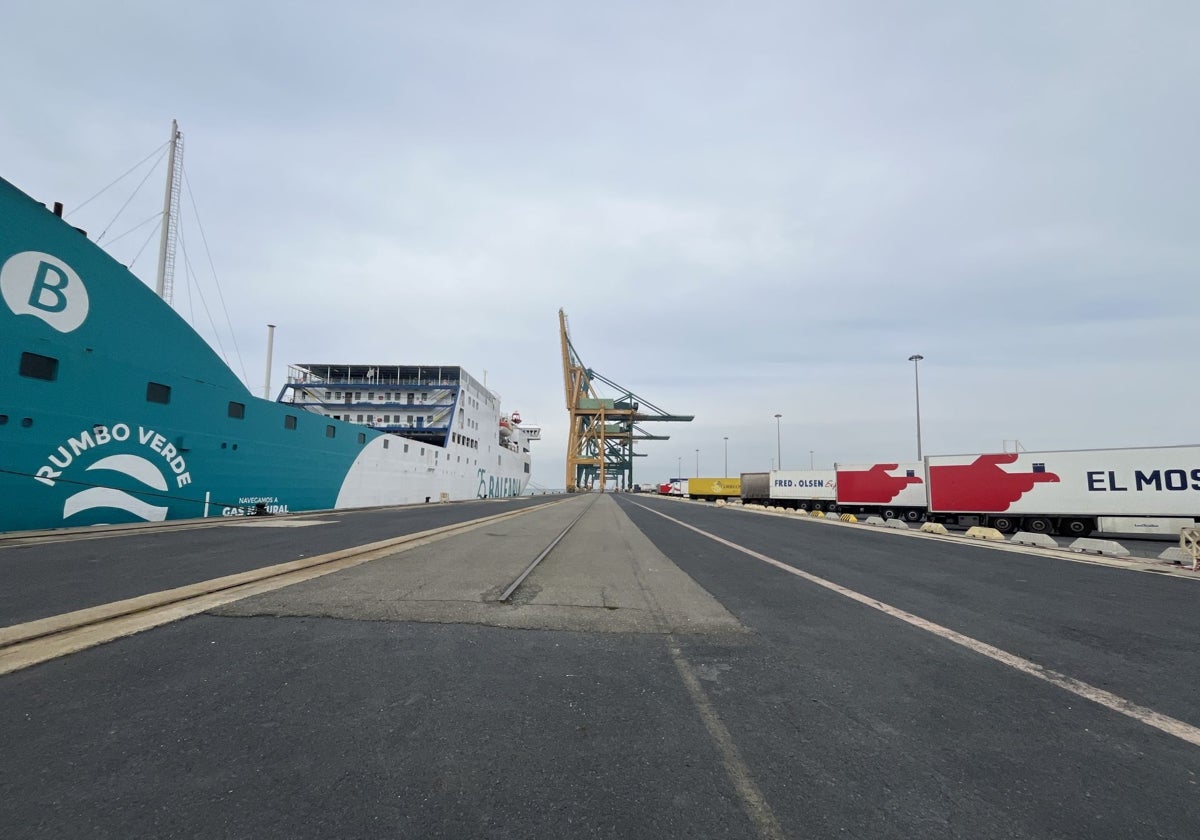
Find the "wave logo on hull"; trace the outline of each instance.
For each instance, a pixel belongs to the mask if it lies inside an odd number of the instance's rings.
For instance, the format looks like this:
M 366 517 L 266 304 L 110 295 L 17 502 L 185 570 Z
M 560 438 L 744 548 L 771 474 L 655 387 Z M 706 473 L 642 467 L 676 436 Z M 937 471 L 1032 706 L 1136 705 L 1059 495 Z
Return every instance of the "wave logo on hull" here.
M 76 514 L 101 508 L 122 510 L 145 521 L 157 522 L 165 520 L 169 507 L 152 505 L 127 492 L 109 487 L 92 487 L 74 494 L 65 500 L 63 514 L 64 520 Z M 168 489 L 166 479 L 156 466 L 146 458 L 130 454 L 118 454 L 105 457 L 87 467 L 87 471 L 104 470 L 120 473 L 141 483 L 151 489 L 166 493 Z
M 27 314 L 38 318 L 60 333 L 68 333 L 78 328 L 86 319 L 89 309 L 89 299 L 86 287 L 77 273 L 61 259 L 43 252 L 25 251 L 10 256 L 0 268 L 0 293 L 11 311 L 17 315 Z
M 85 487 L 66 498 L 63 507 L 63 520 L 100 509 L 124 512 L 141 520 L 154 522 L 167 520 L 173 500 L 185 502 L 190 500 L 174 494 L 193 482 L 184 455 L 164 435 L 149 427 L 119 422 L 109 426 L 97 424 L 68 438 L 50 454 L 32 477 L 34 481 L 47 487 L 55 487 L 59 481 Z M 74 480 L 63 476 L 77 469 L 87 473 L 86 481 L 79 472 L 74 472 Z M 125 450 L 135 447 L 140 447 L 137 454 Z

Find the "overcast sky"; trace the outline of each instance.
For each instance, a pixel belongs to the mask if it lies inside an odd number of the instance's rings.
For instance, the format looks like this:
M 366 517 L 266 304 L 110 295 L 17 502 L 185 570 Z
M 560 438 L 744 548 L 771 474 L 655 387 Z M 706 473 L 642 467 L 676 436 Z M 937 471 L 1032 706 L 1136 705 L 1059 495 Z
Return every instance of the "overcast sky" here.
M 233 368 L 262 393 L 266 322 L 277 324 L 273 392 L 292 362 L 460 364 L 502 394 L 506 408 L 543 427 L 532 475 L 537 486 L 562 488 L 567 427 L 556 310 L 566 309 L 575 346 L 588 366 L 673 413 L 696 415 L 693 423 L 651 425 L 672 440 L 643 444 L 634 480 L 661 481 L 677 473 L 711 475 L 732 474 L 771 468 L 779 445 L 784 468 L 851 462 L 914 459 L 916 444 L 912 354 L 919 353 L 924 453 L 992 452 L 1016 438 L 1029 450 L 1199 443 L 1200 267 L 1200 4 L 1193 2 L 762 2 L 267 2 L 41 2 L 4 9 L 0 175 L 40 200 L 75 207 L 163 144 L 176 117 L 186 137 L 185 251 L 198 276 L 194 290 L 180 256 L 174 303 L 187 316 L 202 292 L 220 309 L 190 204 L 194 197 L 230 317 L 217 320 Z M 130 178 L 69 218 L 98 236 L 137 183 Z M 151 216 L 161 202 L 162 164 L 108 234 L 110 238 Z M 112 243 L 109 251 L 128 264 L 151 228 Z M 156 239 L 133 266 L 153 282 Z M 216 343 L 203 315 L 197 328 Z

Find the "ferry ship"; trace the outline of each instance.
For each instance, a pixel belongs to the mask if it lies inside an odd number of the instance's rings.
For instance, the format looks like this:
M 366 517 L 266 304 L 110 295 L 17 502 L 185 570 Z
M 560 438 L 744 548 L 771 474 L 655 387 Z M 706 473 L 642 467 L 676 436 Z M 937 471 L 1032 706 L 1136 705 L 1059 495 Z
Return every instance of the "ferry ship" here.
M 503 413 L 497 395 L 458 366 L 297 364 L 277 400 L 255 397 L 205 341 L 158 294 L 62 218 L 60 204 L 52 211 L 0 178 L 0 489 L 0 531 L 379 506 L 521 495 L 530 477 L 530 443 L 540 432 Z

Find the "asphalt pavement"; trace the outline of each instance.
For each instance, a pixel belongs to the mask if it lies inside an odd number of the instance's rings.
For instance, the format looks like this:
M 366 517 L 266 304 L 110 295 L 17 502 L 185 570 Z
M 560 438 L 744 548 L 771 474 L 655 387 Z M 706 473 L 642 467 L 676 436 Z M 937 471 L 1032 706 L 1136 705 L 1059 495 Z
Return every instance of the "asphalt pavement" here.
M 0 677 L 0 835 L 7 837 L 323 837 L 684 838 L 709 837 L 1132 838 L 1200 836 L 1200 747 L 1143 710 L 1200 728 L 1197 581 L 670 500 L 626 496 L 600 499 L 576 538 L 545 559 L 511 609 L 490 604 L 489 595 L 564 515 L 560 506 L 277 592 Z M 1117 711 L 879 609 L 882 604 L 1127 700 Z M 504 627 L 512 616 L 540 614 L 567 622 Z M 308 543 L 316 527 L 277 531 Z M 799 578 L 764 557 L 813 577 Z

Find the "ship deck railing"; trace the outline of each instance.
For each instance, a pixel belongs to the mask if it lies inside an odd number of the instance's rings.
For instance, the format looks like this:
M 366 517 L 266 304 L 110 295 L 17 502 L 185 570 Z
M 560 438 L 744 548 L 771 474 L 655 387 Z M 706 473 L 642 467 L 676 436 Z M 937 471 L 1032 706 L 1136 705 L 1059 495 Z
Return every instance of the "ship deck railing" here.
M 384 409 L 392 411 L 401 410 L 430 410 L 445 411 L 453 408 L 456 403 L 411 403 L 395 401 L 348 402 L 329 400 L 287 400 L 283 404 L 301 407 L 322 407 L 330 410 L 339 409 L 343 410 L 348 409 L 363 411 L 372 411 L 378 409 Z

